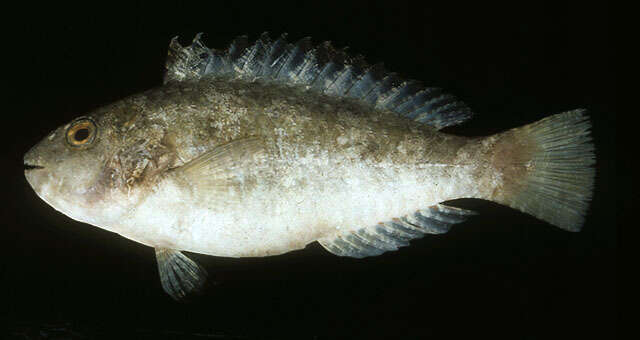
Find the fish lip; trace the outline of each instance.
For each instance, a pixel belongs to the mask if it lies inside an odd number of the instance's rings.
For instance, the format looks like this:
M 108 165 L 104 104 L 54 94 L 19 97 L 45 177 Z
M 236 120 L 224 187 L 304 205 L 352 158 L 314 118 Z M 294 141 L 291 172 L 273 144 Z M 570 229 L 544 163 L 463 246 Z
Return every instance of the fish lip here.
M 44 167 L 43 166 L 26 163 L 24 163 L 24 170 L 27 171 L 42 169 L 44 169 Z

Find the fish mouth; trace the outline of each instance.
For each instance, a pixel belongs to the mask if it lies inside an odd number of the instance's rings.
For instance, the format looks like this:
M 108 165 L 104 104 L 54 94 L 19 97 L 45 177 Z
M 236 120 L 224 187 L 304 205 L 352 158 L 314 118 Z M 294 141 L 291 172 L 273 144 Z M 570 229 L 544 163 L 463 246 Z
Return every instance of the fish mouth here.
M 25 163 L 24 165 L 24 169 L 25 171 L 29 171 L 39 169 L 44 169 L 44 167 L 39 165 L 29 164 L 30 163 Z

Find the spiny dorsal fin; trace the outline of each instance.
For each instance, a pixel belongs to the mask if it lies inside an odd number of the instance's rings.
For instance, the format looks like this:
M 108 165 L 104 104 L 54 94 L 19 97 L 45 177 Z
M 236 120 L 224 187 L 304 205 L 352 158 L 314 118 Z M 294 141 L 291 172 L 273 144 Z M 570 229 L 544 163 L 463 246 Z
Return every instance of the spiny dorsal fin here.
M 180 252 L 180 251 L 163 248 L 155 248 L 156 256 L 159 272 L 162 287 L 173 299 L 180 301 L 191 294 L 200 293 L 205 284 L 207 276 L 206 270 Z
M 359 258 L 379 255 L 385 252 L 396 250 L 400 247 L 407 246 L 410 240 L 422 237 L 426 234 L 439 234 L 448 232 L 451 225 L 465 221 L 468 216 L 476 214 L 475 212 L 458 208 L 438 204 L 397 219 L 370 227 L 366 227 L 353 232 L 328 239 L 322 239 L 318 242 L 330 252 L 336 255 Z
M 461 123 L 471 117 L 472 112 L 465 104 L 437 88 L 424 88 L 418 81 L 401 79 L 397 74 L 387 72 L 381 64 L 368 65 L 362 56 L 351 57 L 345 49 L 336 49 L 328 42 L 313 46 L 310 38 L 304 38 L 293 44 L 287 42 L 285 33 L 273 42 L 265 32 L 254 43 L 249 43 L 246 36 L 237 37 L 225 51 L 206 48 L 201 41 L 202 33 L 198 33 L 190 46 L 182 47 L 178 42 L 176 37 L 171 40 L 166 66 L 165 83 L 175 81 L 196 80 L 206 77 L 223 75 L 238 79 L 253 81 L 257 79 L 304 86 L 308 89 L 329 95 L 354 98 L 377 109 L 393 111 L 397 114 L 426 124 L 438 129 Z

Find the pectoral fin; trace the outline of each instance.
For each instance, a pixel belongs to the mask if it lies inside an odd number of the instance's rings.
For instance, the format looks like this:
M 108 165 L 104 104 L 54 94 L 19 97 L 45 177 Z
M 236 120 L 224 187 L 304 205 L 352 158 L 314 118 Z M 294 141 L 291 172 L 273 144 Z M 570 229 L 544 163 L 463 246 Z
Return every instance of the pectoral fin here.
M 182 300 L 187 296 L 193 293 L 197 293 L 201 291 L 205 284 L 207 276 L 206 270 L 187 257 L 179 251 L 163 248 L 155 248 L 158 267 L 162 287 L 172 298 L 178 301 Z
M 266 154 L 262 141 L 256 137 L 245 137 L 217 146 L 179 167 L 172 170 L 172 176 L 183 183 L 192 190 L 194 197 L 203 201 L 220 200 L 218 199 L 231 200 L 237 199 L 243 190 L 249 188 L 256 179 L 256 175 L 261 171 L 261 160 Z

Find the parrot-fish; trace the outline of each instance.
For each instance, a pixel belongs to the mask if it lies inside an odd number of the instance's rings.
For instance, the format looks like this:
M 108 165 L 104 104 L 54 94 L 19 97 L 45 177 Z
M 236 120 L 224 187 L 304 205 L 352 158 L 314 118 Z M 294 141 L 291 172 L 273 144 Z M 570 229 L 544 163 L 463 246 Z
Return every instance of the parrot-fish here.
M 263 257 L 294 251 L 316 241 L 334 255 L 360 258 L 394 251 L 427 234 L 441 234 L 475 213 L 445 203 L 458 198 L 478 198 L 509 206 L 568 231 L 580 231 L 593 192 L 595 158 L 588 116 L 583 108 L 553 115 L 530 124 L 485 137 L 464 137 L 441 132 L 443 128 L 462 123 L 473 115 L 468 106 L 439 88 L 428 87 L 386 71 L 381 64 L 370 65 L 360 56 L 353 56 L 327 42 L 315 45 L 307 38 L 289 44 L 285 34 L 274 40 L 265 33 L 252 43 L 244 36 L 235 39 L 226 50 L 206 48 L 199 33 L 189 46 L 183 47 L 176 38 L 170 42 L 163 85 L 93 110 L 52 131 L 24 155 L 25 177 L 38 196 L 57 210 L 75 220 L 93 225 L 154 248 L 163 289 L 177 301 L 203 289 L 208 272 L 182 252 L 190 252 L 225 257 Z

